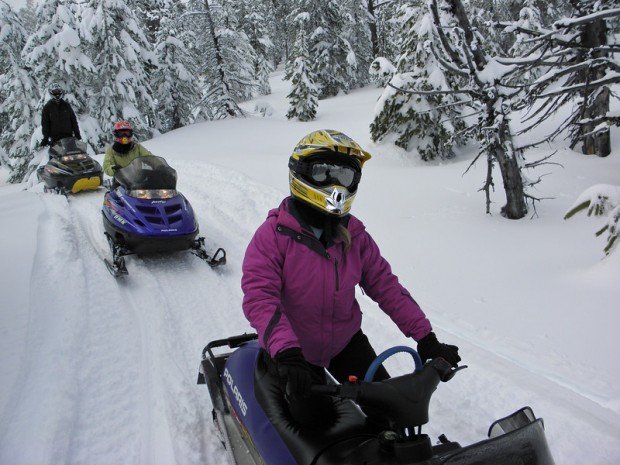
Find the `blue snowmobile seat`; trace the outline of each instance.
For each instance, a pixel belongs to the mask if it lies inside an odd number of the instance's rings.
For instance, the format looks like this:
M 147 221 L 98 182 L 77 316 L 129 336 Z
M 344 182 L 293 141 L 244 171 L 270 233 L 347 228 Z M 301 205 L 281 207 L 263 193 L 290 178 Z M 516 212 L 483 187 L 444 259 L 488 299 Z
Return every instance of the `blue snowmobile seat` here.
M 269 372 L 261 356 L 261 350 L 256 342 L 250 342 L 239 349 L 227 360 L 226 369 L 233 382 L 233 389 L 238 391 L 244 402 L 246 414 L 241 411 L 236 414 L 247 429 L 254 445 L 266 464 L 291 465 L 303 464 L 322 465 L 341 465 L 352 451 L 363 442 L 376 437 L 378 431 L 352 401 L 333 398 L 329 398 L 333 405 L 331 418 L 319 427 L 310 428 L 302 426 L 292 417 L 285 399 L 280 379 Z M 254 362 L 253 387 L 245 384 L 252 379 L 242 375 L 244 367 L 247 370 L 250 359 Z M 233 401 L 233 406 L 237 411 L 237 403 Z M 230 386 L 226 386 L 231 395 Z M 247 392 L 252 388 L 254 393 Z

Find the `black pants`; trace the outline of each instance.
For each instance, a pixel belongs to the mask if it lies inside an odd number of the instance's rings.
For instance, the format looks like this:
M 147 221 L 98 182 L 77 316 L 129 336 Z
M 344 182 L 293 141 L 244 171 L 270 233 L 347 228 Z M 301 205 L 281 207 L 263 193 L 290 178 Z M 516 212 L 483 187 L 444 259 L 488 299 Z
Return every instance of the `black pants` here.
M 328 369 L 330 373 L 338 382 L 342 383 L 348 380 L 350 375 L 356 376 L 359 380 L 363 379 L 371 363 L 376 359 L 377 355 L 370 344 L 366 335 L 360 329 L 352 338 L 345 348 L 331 360 Z M 375 375 L 374 381 L 380 381 L 390 378 L 389 374 L 383 366 L 380 366 Z
M 330 373 L 338 382 L 343 383 L 349 380 L 349 376 L 356 376 L 359 380 L 363 379 L 368 368 L 377 356 L 364 333 L 360 329 L 352 338 L 345 348 L 331 360 L 328 369 Z M 288 397 L 289 410 L 294 420 L 306 426 L 320 426 L 329 423 L 333 420 L 333 406 L 331 398 L 323 395 L 311 394 L 305 397 Z M 326 384 L 326 375 L 323 367 L 311 365 L 313 380 L 315 384 Z M 391 377 L 382 365 L 375 373 L 374 381 L 381 381 Z M 370 417 L 375 417 L 374 412 L 362 406 L 365 413 Z M 274 366 L 272 372 L 278 373 Z M 286 386 L 283 385 L 283 392 Z

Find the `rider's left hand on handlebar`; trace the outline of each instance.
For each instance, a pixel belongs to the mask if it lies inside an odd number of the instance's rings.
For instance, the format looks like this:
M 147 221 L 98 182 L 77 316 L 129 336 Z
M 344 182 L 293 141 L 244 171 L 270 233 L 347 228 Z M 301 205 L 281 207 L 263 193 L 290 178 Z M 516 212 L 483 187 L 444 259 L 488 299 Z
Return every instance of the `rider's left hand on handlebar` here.
M 458 353 L 459 348 L 457 346 L 441 343 L 437 339 L 436 335 L 432 332 L 419 341 L 418 342 L 418 352 L 423 362 L 430 359 L 441 358 L 445 359 L 448 362 L 454 367 L 462 360 Z

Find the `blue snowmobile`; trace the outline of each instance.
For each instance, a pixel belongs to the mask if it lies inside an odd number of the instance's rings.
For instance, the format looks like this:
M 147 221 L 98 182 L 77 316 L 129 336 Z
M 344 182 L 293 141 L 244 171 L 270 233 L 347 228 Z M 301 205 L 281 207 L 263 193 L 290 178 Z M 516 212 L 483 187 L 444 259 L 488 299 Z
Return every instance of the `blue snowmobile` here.
M 144 255 L 189 250 L 212 267 L 223 265 L 226 261 L 226 252 L 219 247 L 213 255 L 209 255 L 205 249 L 204 237 L 198 237 L 199 229 L 192 207 L 186 198 L 176 190 L 177 174 L 163 158 L 154 156 L 136 158 L 128 166 L 116 170 L 113 181 L 107 184 L 108 190 L 105 194 L 102 211 L 105 234 L 112 252 L 112 261 L 105 260 L 106 265 L 111 274 L 116 277 L 128 274 L 124 258 L 128 254 Z
M 542 419 L 536 417 L 529 406 L 491 424 L 487 439 L 465 447 L 441 435 L 433 446 L 428 435 L 422 433 L 422 425 L 427 424 L 430 398 L 440 382 L 450 380 L 462 367 L 454 369 L 444 359 L 435 359 L 423 365 L 415 351 L 407 347 L 395 347 L 378 356 L 363 381 L 352 379 L 348 383 L 313 386 L 313 392 L 331 396 L 335 416 L 319 429 L 306 427 L 295 422 L 288 410 L 280 380 L 270 373 L 262 360 L 256 334 L 246 334 L 210 342 L 203 350 L 198 383 L 207 385 L 213 405 L 213 419 L 223 444 L 235 465 L 475 465 L 554 465 L 546 440 Z M 373 383 L 374 372 L 392 353 L 410 351 L 417 364 L 413 373 Z M 370 408 L 384 416 L 383 422 L 369 421 L 359 406 Z M 223 347 L 236 350 L 226 352 Z

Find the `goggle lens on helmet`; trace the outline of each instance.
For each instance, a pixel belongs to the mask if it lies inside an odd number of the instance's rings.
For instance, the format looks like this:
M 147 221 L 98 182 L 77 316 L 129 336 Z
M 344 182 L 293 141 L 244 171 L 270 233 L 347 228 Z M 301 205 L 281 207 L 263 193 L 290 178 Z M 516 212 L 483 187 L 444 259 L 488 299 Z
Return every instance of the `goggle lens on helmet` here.
M 359 181 L 355 175 L 359 173 L 352 166 L 345 166 L 337 164 L 324 162 L 318 162 L 311 165 L 310 171 L 308 176 L 316 185 L 323 186 L 335 184 L 340 185 L 346 188 L 350 188 Z
M 53 90 L 55 91 L 51 91 L 50 94 L 55 97 L 61 97 L 63 94 L 63 92 L 59 90 Z
M 132 137 L 133 133 L 133 131 L 131 130 L 118 130 L 114 132 L 114 134 L 115 136 L 121 138 L 125 137 L 129 138 Z

